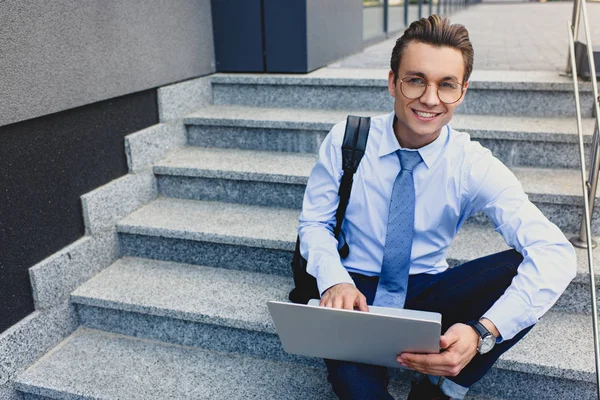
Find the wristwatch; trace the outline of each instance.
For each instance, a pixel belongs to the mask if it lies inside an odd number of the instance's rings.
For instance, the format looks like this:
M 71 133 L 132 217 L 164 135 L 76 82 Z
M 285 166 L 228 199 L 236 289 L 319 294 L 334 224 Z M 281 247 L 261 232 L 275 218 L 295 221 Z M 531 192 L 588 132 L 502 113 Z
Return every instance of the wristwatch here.
M 477 350 L 480 354 L 485 354 L 492 350 L 496 342 L 496 338 L 481 322 L 477 321 L 470 321 L 466 324 L 470 326 L 479 334 L 480 338 Z

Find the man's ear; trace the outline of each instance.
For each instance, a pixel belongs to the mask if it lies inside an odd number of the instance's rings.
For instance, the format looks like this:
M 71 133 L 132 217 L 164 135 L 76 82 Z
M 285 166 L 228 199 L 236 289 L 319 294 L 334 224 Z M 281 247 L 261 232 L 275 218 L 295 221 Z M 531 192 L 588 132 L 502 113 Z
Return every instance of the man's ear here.
M 467 90 L 467 89 L 469 85 L 469 81 L 468 81 L 463 84 L 463 89 L 464 89 L 461 97 L 457 105 L 461 104 L 463 101 L 465 97 Z
M 393 70 L 390 70 L 388 74 L 388 90 L 390 95 L 395 98 L 395 92 L 396 88 L 395 75 Z

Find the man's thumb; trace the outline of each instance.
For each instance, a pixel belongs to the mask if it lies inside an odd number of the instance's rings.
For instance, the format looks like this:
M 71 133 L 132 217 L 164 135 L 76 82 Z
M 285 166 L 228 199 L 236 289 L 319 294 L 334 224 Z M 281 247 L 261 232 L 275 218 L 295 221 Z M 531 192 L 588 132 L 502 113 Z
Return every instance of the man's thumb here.
M 447 333 L 440 337 L 440 348 L 445 349 L 446 349 L 451 346 L 451 344 L 455 342 L 456 338 L 454 334 L 450 333 L 447 332 Z

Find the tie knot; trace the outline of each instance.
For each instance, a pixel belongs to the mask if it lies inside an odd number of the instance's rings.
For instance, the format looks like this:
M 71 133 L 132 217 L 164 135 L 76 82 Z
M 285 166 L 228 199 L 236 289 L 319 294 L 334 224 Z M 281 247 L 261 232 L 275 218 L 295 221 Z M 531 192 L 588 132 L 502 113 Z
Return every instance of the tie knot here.
M 399 150 L 398 153 L 400 161 L 401 169 L 411 171 L 422 161 L 422 157 L 418 151 L 413 151 Z

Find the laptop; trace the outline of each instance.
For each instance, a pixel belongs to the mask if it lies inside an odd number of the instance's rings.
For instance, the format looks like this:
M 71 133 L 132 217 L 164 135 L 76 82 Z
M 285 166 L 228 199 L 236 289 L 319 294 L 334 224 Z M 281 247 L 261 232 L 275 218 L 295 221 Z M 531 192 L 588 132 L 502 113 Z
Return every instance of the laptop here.
M 370 312 L 366 312 L 320 307 L 318 299 L 313 299 L 306 305 L 271 300 L 267 304 L 282 344 L 287 353 L 307 356 L 357 362 L 398 368 L 402 368 L 396 361 L 397 355 L 403 352 L 424 353 L 439 353 L 439 344 L 441 333 L 441 314 L 430 312 L 382 307 L 370 306 Z

